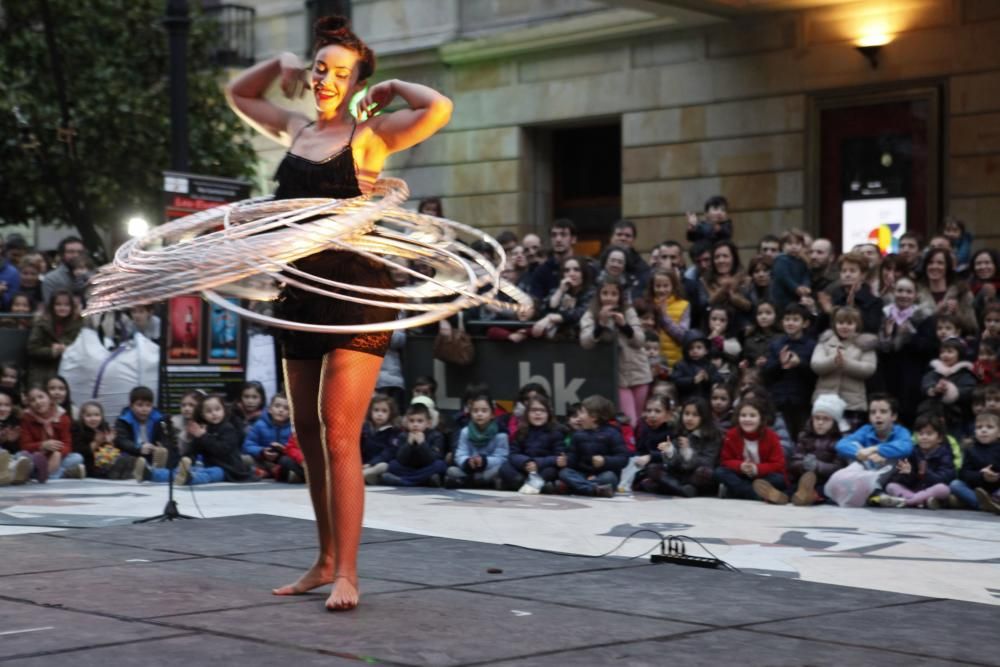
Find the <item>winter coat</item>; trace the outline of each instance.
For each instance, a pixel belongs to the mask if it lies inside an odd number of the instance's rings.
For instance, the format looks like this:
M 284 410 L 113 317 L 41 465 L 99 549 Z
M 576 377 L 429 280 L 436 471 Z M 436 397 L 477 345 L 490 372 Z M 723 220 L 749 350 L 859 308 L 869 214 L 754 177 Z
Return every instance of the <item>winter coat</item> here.
M 711 438 L 702 436 L 700 428 L 693 431 L 682 431 L 674 440 L 674 449 L 672 455 L 663 460 L 669 473 L 681 476 L 688 475 L 698 468 L 703 467 L 714 470 L 718 465 L 723 441 L 718 436 Z M 678 444 L 680 437 L 687 437 L 692 453 L 691 458 L 685 459 Z
M 194 456 L 200 455 L 205 467 L 218 467 L 223 470 L 225 481 L 232 482 L 240 482 L 249 480 L 252 476 L 252 471 L 242 459 L 241 448 L 241 437 L 236 427 L 230 421 L 226 420 L 219 424 L 206 424 L 207 430 L 205 434 L 191 438 L 191 451 Z
M 1000 481 L 994 482 L 987 482 L 980 471 L 990 465 L 994 471 L 1000 471 L 1000 441 L 987 445 L 975 442 L 971 448 L 965 450 L 963 463 L 958 474 L 960 480 L 971 488 L 981 487 L 992 493 L 1000 488 Z
M 638 456 L 650 455 L 650 463 L 663 463 L 662 453 L 658 448 L 658 444 L 674 437 L 674 429 L 670 423 L 666 422 L 658 428 L 654 429 L 649 427 L 645 422 L 639 422 L 636 440 L 635 454 Z
M 586 475 L 594 475 L 607 471 L 618 473 L 624 468 L 628 461 L 629 453 L 621 433 L 614 427 L 607 424 L 603 424 L 592 430 L 584 430 L 573 432 L 570 441 L 570 448 L 569 467 L 574 469 Z M 592 463 L 592 458 L 599 455 L 605 458 L 602 468 L 595 468 Z
M 933 359 L 930 364 L 930 370 L 924 375 L 920 385 L 923 396 L 935 401 L 939 399 L 944 408 L 946 420 L 951 425 L 956 425 L 966 421 L 970 415 L 972 393 L 978 383 L 971 363 L 967 361 L 961 361 L 949 367 L 944 365 L 939 359 Z M 946 385 L 945 393 L 939 396 L 929 397 L 927 392 L 940 380 L 944 380 Z
M 291 434 L 291 422 L 287 421 L 282 424 L 275 424 L 269 413 L 264 413 L 252 426 L 243 442 L 242 452 L 259 460 L 264 450 L 274 442 L 285 445 Z
M 904 474 L 896 470 L 888 481 L 900 484 L 914 492 L 926 489 L 937 484 L 949 484 L 956 476 L 956 467 L 951 448 L 948 443 L 943 443 L 926 454 L 918 445 L 908 458 L 912 471 L 908 474 Z M 920 472 L 921 464 L 924 464 L 924 472 Z
M 763 377 L 772 396 L 775 406 L 779 408 L 791 405 L 805 405 L 809 403 L 815 381 L 815 375 L 810 367 L 810 362 L 815 346 L 815 341 L 803 334 L 798 339 L 792 339 L 783 334 L 770 345 L 767 362 L 763 368 Z M 781 351 L 786 346 L 799 357 L 800 363 L 794 368 L 782 369 L 779 356 Z
M 516 433 L 510 443 L 509 461 L 516 470 L 521 471 L 529 461 L 534 461 L 539 469 L 556 466 L 556 460 L 560 454 L 565 452 L 565 434 L 560 428 L 536 427 L 530 427 L 524 436 L 519 438 Z
M 0 311 L 8 311 L 13 295 L 20 291 L 20 274 L 17 268 L 2 256 L 0 256 L 0 283 L 6 283 L 6 290 L 0 296 Z
M 163 415 L 154 408 L 145 423 L 145 436 L 144 440 L 140 438 L 140 424 L 130 408 L 126 407 L 122 411 L 115 424 L 115 434 L 114 445 L 123 452 L 136 456 L 141 456 L 141 442 L 166 446 L 169 441 L 171 433 Z
M 897 460 L 908 456 L 912 453 L 913 445 L 911 433 L 905 428 L 899 425 L 894 425 L 888 436 L 883 440 L 879 438 L 873 425 L 867 424 L 856 431 L 842 438 L 836 445 L 836 450 L 839 456 L 850 462 L 855 461 L 858 450 L 876 445 L 878 454 L 887 460 L 887 463 L 894 465 Z M 869 468 L 880 467 L 884 464 L 877 465 L 866 460 L 865 467 Z
M 625 325 L 621 327 L 608 328 L 597 322 L 592 312 L 588 309 L 583 315 L 580 321 L 580 344 L 585 349 L 593 349 L 598 340 L 605 342 L 616 341 L 618 350 L 618 386 L 624 388 L 645 385 L 652 382 L 652 374 L 644 346 L 645 340 L 644 330 L 634 308 L 630 306 L 624 311 Z
M 806 428 L 800 434 L 794 446 L 794 452 L 788 463 L 789 474 L 794 479 L 799 478 L 805 471 L 803 465 L 804 459 L 811 454 L 816 458 L 816 467 L 814 471 L 821 480 L 827 479 L 835 472 L 845 466 L 844 461 L 837 456 L 836 445 L 841 436 L 835 427 L 825 435 L 817 435 L 810 428 Z
M 361 439 L 362 461 L 364 465 L 374 465 L 378 463 L 387 463 L 395 458 L 396 453 L 395 449 L 398 437 L 402 431 L 394 426 L 386 425 L 377 430 L 367 421 L 363 424 Z
M 688 241 L 693 243 L 702 240 L 706 240 L 712 243 L 732 238 L 732 221 L 728 219 L 721 222 L 717 231 L 713 223 L 706 221 L 700 221 L 693 227 L 687 230 L 686 235 Z
M 779 313 L 790 303 L 797 303 L 799 298 L 796 291 L 800 286 L 811 287 L 811 275 L 807 263 L 800 257 L 783 253 L 776 257 L 772 267 L 770 291 L 772 300 L 778 308 Z
M 467 426 L 461 430 L 455 451 L 454 464 L 460 468 L 465 469 L 467 461 L 474 456 L 481 456 L 484 460 L 484 469 L 502 465 L 509 458 L 509 442 L 507 434 L 498 430 L 497 434 L 488 442 L 478 446 L 469 439 L 469 427 Z
M 296 436 L 293 430 L 285 446 L 284 454 L 300 465 L 303 465 L 304 461 L 304 455 L 302 452 Z
M 0 447 L 13 455 L 17 453 L 20 449 L 20 420 L 16 418 L 12 412 L 6 419 L 0 419 L 0 433 L 4 436 L 0 443 Z
M 780 332 L 764 332 L 755 327 L 752 331 L 746 334 L 743 339 L 741 358 L 747 360 L 751 366 L 755 366 L 758 358 L 763 357 L 767 357 L 770 349 L 770 345 L 782 335 Z
M 562 316 L 563 320 L 558 326 L 558 330 L 562 333 L 572 331 L 580 322 L 595 294 L 593 287 L 583 288 L 577 295 L 565 294 L 555 308 L 550 307 L 550 302 L 559 285 L 547 294 L 544 300 L 544 308 L 545 314 L 557 313 Z
M 757 476 L 761 477 L 771 474 L 776 474 L 786 475 L 786 466 L 784 452 L 777 434 L 769 428 L 764 427 L 757 434 L 759 460 L 757 464 Z M 736 472 L 740 472 L 740 466 L 748 460 L 745 456 L 745 435 L 739 427 L 734 427 L 727 432 L 723 442 L 720 458 L 720 465 Z
M 58 330 L 52 319 L 47 315 L 43 315 L 35 321 L 30 331 L 27 346 L 29 361 L 28 386 L 37 384 L 42 386 L 51 377 L 57 375 L 62 353 L 54 355 L 52 349 L 52 344 L 59 343 L 67 347 L 75 341 L 82 327 L 82 319 L 78 317 L 71 317 Z
M 881 298 L 873 294 L 869 285 L 865 282 L 855 292 L 853 305 L 860 311 L 863 323 L 862 331 L 866 333 L 878 334 L 882 325 L 884 304 Z M 826 291 L 830 294 L 834 306 L 847 306 L 847 291 L 839 283 Z M 818 326 L 823 329 L 829 328 L 831 323 L 828 315 L 820 318 Z
M 21 418 L 20 449 L 27 452 L 40 452 L 43 440 L 59 440 L 62 444 L 61 452 L 64 457 L 72 452 L 72 440 L 70 420 L 64 409 L 58 406 L 54 406 L 54 413 L 48 418 L 38 416 L 30 409 L 23 411 Z
M 813 402 L 820 394 L 831 393 L 839 396 L 845 401 L 847 410 L 867 411 L 866 380 L 875 373 L 877 364 L 876 348 L 877 344 L 877 337 L 871 334 L 859 334 L 848 340 L 841 340 L 831 328 L 821 335 L 812 355 L 810 366 L 817 377 L 813 398 Z M 838 368 L 835 361 L 839 349 L 844 361 L 843 367 Z
M 409 442 L 409 433 L 403 432 L 398 435 L 396 442 L 396 455 L 395 460 L 404 467 L 416 470 L 423 468 L 438 460 L 443 460 L 444 452 L 444 438 L 437 430 L 429 429 L 424 432 L 424 441 L 418 444 Z

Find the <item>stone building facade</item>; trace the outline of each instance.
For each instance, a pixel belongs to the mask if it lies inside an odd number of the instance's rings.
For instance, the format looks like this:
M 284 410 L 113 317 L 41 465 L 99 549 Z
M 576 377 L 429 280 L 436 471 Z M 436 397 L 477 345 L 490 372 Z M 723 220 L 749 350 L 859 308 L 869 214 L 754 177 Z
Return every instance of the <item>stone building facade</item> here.
M 600 205 L 637 223 L 641 248 L 667 238 L 683 238 L 686 211 L 698 210 L 707 196 L 722 192 L 729 198 L 740 246 L 795 225 L 819 233 L 819 173 L 823 161 L 817 133 L 818 111 L 839 98 L 905 94 L 910 90 L 929 95 L 932 105 L 928 225 L 933 227 L 948 213 L 964 219 L 981 242 L 995 243 L 1000 233 L 1000 4 L 994 0 L 898 0 L 847 2 L 828 0 L 628 0 L 601 2 L 586 0 L 356 0 L 351 3 L 354 27 L 380 57 L 376 80 L 393 77 L 427 83 L 449 95 L 456 104 L 451 124 L 434 138 L 391 160 L 389 172 L 408 180 L 414 197 L 441 196 L 446 215 L 490 230 L 545 231 L 556 210 L 553 172 L 562 168 L 552 147 L 553 137 L 587 137 L 564 132 L 586 126 L 617 126 L 617 207 L 606 198 Z M 304 1 L 262 0 L 252 3 L 257 11 L 257 56 L 266 58 L 282 50 L 307 51 Z M 877 70 L 855 49 L 855 41 L 872 31 L 886 32 L 892 40 L 880 48 Z M 262 186 L 282 153 L 280 147 L 260 143 Z

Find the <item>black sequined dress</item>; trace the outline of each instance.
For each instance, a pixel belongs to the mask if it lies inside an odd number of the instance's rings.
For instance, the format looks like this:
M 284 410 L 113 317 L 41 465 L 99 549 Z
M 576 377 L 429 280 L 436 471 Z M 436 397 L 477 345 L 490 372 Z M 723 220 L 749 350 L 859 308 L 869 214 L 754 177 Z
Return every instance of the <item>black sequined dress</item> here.
M 275 174 L 278 187 L 274 194 L 275 199 L 328 197 L 341 199 L 361 196 L 351 148 L 353 131 L 346 147 L 319 163 L 287 151 Z M 316 324 L 362 324 L 395 319 L 395 309 L 377 307 L 324 297 L 286 284 L 281 290 L 275 306 L 275 316 L 287 320 Z M 287 359 L 320 359 L 328 352 L 335 349 L 347 349 L 384 357 L 390 343 L 391 331 L 357 334 L 320 334 L 284 329 L 275 333 L 281 344 L 283 357 Z M 293 267 L 322 278 L 358 285 L 387 288 L 395 287 L 385 266 L 349 251 L 325 250 L 295 261 Z

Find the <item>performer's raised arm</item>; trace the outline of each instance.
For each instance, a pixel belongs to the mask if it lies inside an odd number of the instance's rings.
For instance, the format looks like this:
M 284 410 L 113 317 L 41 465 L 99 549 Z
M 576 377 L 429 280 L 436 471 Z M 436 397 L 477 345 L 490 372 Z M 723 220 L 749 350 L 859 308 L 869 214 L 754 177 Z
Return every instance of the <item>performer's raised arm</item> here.
M 305 115 L 282 107 L 265 98 L 265 93 L 276 79 L 280 79 L 281 89 L 287 98 L 292 99 L 303 96 L 308 90 L 305 67 L 296 54 L 285 52 L 278 56 L 259 63 L 244 71 L 226 86 L 225 92 L 228 103 L 235 113 L 256 130 L 286 146 L 290 145 L 296 129 L 308 121 Z M 296 127 L 288 129 L 292 122 Z
M 453 107 L 451 100 L 439 92 L 420 84 L 393 79 L 374 85 L 360 103 L 359 109 L 371 119 L 366 123 L 384 144 L 388 154 L 404 150 L 428 138 L 449 122 Z M 397 96 L 404 100 L 409 108 L 399 110 L 383 115 L 371 117 L 373 113 L 385 108 Z

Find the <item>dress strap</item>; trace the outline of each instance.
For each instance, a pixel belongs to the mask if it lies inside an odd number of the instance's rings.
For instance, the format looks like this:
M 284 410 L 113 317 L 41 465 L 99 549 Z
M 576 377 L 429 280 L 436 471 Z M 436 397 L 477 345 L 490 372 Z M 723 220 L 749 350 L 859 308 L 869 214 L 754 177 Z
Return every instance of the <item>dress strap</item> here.
M 356 118 L 355 120 L 352 115 L 352 130 L 347 143 L 347 146 L 350 146 L 352 142 L 356 129 L 357 125 Z
M 289 149 L 294 144 L 304 129 L 314 124 L 316 121 L 310 121 L 298 129 L 298 130 L 293 137 L 291 144 L 289 145 Z

